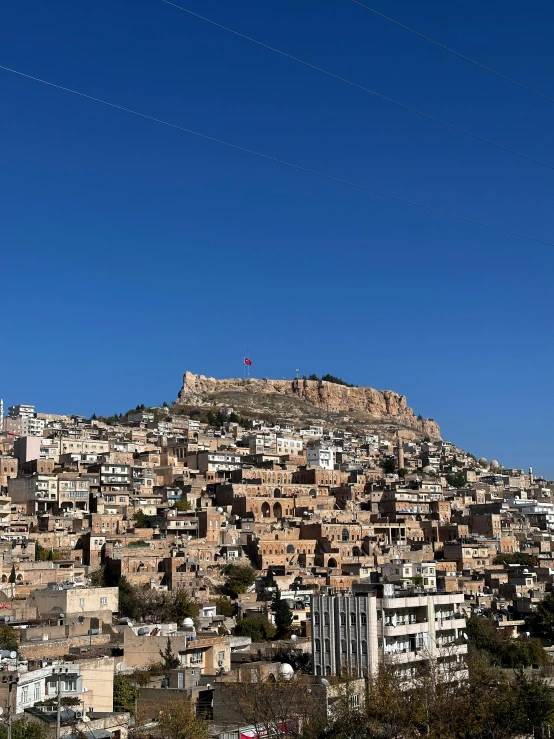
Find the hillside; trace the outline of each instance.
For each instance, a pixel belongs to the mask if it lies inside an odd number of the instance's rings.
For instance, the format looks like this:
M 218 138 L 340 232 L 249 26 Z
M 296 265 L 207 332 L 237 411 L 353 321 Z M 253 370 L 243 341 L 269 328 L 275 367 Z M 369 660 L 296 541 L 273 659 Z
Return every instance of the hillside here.
M 405 437 L 440 439 L 440 428 L 434 421 L 417 416 L 407 404 L 405 396 L 389 390 L 382 391 L 369 387 L 352 387 L 325 381 L 309 380 L 278 380 L 246 378 L 217 379 L 194 374 L 188 371 L 183 375 L 183 383 L 176 402 L 180 405 L 232 407 L 236 412 L 244 415 L 257 414 L 274 420 L 300 424 L 317 423 L 338 428 L 350 427 L 357 431 L 365 430 L 391 436 L 402 430 Z

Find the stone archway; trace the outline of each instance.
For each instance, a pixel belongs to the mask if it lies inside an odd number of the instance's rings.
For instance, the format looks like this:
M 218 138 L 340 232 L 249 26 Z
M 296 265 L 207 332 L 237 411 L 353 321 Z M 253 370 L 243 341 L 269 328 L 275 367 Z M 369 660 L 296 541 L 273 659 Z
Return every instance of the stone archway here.
M 262 504 L 261 509 L 262 517 L 265 518 L 269 518 L 271 514 L 271 511 L 269 503 L 267 501 Z

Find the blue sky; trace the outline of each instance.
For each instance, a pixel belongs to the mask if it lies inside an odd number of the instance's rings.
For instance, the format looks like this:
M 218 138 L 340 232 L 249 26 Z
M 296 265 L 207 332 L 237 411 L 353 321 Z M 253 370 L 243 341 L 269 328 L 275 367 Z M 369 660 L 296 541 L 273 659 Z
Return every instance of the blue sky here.
M 552 276 L 554 249 L 418 210 L 235 151 L 0 71 L 1 113 L 0 242 L 3 308 L 0 392 L 7 403 L 30 402 L 46 412 L 110 413 L 175 398 L 185 369 L 222 377 L 240 374 L 246 348 L 252 357 L 255 377 L 331 372 L 355 383 L 402 391 L 416 412 L 437 419 L 446 437 L 477 454 L 554 476 L 552 453 Z M 553 241 L 554 172 L 470 139 L 237 38 L 155 0 L 44 3 L 30 0 L 1 8 L 0 64 L 279 158 L 492 224 Z M 554 163 L 554 105 L 488 74 L 344 0 L 188 0 L 183 6 L 388 96 L 539 159 Z M 454 3 L 370 0 L 373 7 L 552 97 L 554 7 L 545 0 L 526 6 L 514 0 Z

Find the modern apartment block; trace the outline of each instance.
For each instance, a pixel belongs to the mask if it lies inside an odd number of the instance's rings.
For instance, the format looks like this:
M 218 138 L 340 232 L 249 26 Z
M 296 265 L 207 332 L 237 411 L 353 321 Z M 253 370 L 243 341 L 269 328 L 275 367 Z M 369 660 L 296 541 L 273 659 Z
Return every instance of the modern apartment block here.
M 378 594 L 373 585 L 354 585 L 354 593 L 312 596 L 312 652 L 315 675 L 339 675 L 345 672 L 359 676 L 376 674 L 380 664 L 398 665 L 399 673 L 409 678 L 416 663 L 431 659 L 461 672 L 465 670 L 464 656 L 467 652 L 464 634 L 466 623 L 465 618 L 459 611 L 465 596 L 459 593 L 438 594 L 432 593 L 417 594 L 412 591 L 395 591 L 394 585 L 384 585 Z

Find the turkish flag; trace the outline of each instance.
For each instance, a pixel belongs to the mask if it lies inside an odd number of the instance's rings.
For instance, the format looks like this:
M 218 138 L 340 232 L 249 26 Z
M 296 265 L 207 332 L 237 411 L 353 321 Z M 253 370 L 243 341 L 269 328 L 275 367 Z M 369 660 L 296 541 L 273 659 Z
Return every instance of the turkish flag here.
M 244 360 L 244 364 L 248 366 L 250 366 L 252 365 L 252 361 L 249 358 L 245 357 Z

